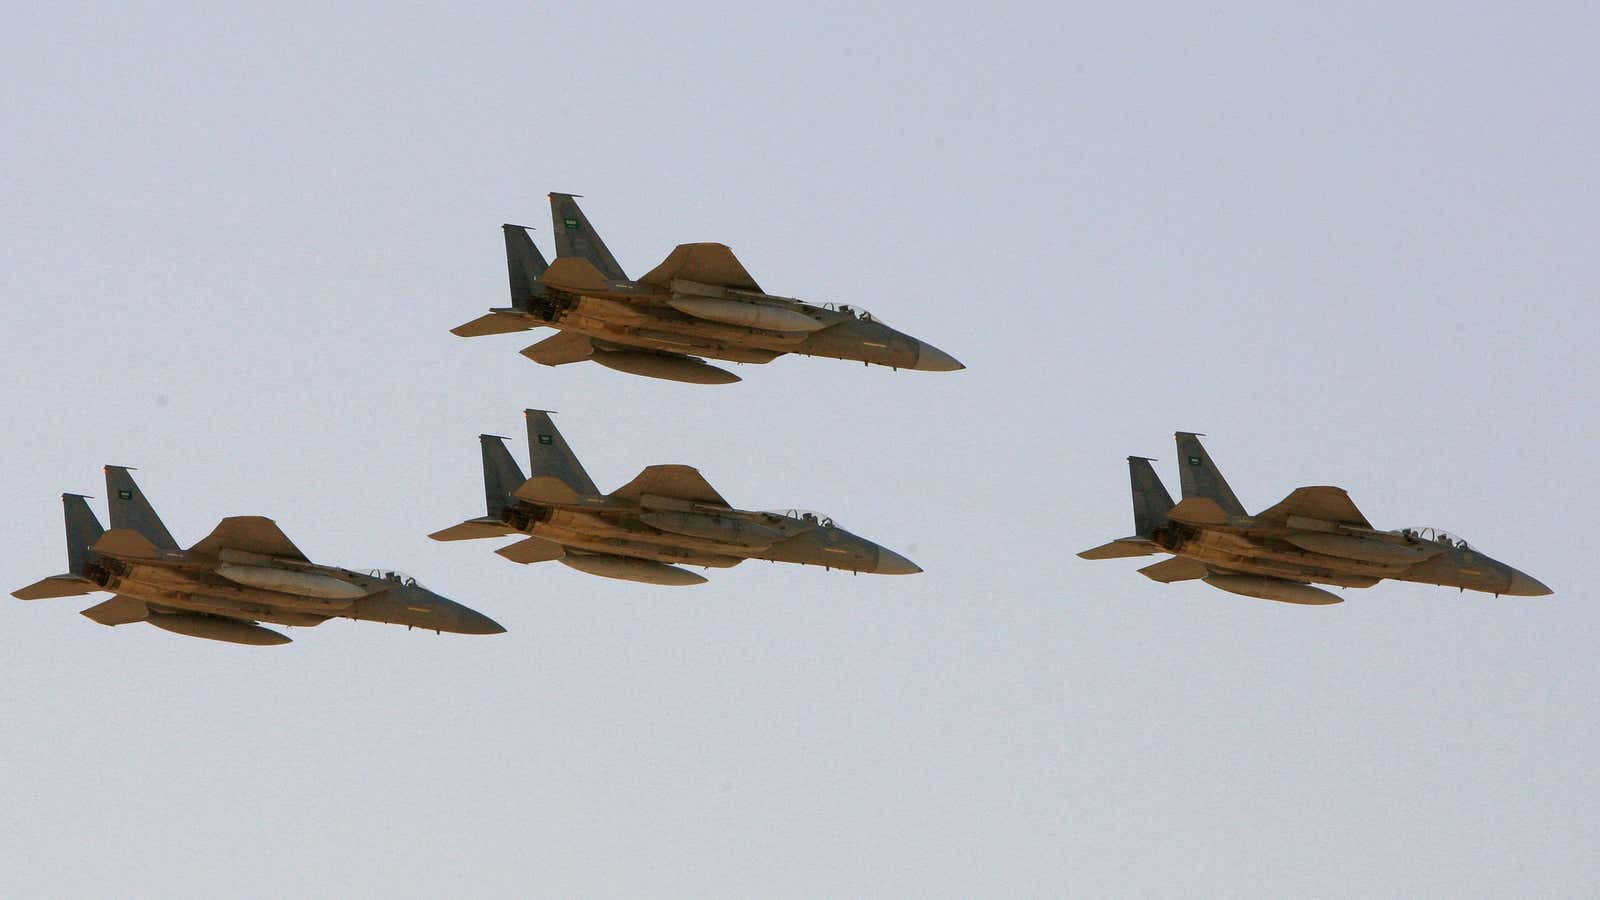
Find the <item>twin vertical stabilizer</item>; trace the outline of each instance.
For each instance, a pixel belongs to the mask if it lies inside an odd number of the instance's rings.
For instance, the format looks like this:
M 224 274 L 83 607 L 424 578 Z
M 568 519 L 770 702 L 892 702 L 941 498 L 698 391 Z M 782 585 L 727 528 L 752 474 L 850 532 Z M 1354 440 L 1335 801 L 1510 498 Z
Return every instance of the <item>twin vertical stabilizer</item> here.
M 1214 501 L 1230 516 L 1247 516 L 1245 510 L 1199 440 L 1200 435 L 1178 431 L 1175 436 L 1177 447 L 1182 497 L 1186 500 L 1193 498 L 1204 498 Z
M 577 257 L 587 260 L 606 278 L 626 282 L 628 277 L 582 212 L 575 200 L 576 195 L 551 192 L 550 197 L 555 246 L 557 258 Z

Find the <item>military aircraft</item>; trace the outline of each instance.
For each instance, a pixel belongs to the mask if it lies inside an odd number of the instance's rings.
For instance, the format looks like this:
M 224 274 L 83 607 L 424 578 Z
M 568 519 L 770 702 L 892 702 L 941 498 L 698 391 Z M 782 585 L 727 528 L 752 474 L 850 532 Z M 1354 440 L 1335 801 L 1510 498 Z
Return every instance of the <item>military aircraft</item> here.
M 445 541 L 524 535 L 524 539 L 496 550 L 498 554 L 522 564 L 555 560 L 587 574 L 661 585 L 702 584 L 706 579 L 675 564 L 723 568 L 754 558 L 880 574 L 914 574 L 923 571 L 905 557 L 837 527 L 829 517 L 806 511 L 762 512 L 733 509 L 696 469 L 682 465 L 653 465 L 610 495 L 600 493 L 545 410 L 526 410 L 531 477 L 525 478 L 500 436 L 480 435 L 487 514 L 430 534 L 433 539 Z
M 1553 593 L 1547 586 L 1518 570 L 1478 552 L 1463 541 L 1432 528 L 1408 528 L 1395 531 L 1376 531 L 1341 488 L 1325 486 L 1299 487 L 1277 505 L 1249 517 L 1195 434 L 1176 433 L 1183 501 L 1175 505 L 1147 458 L 1129 457 L 1136 533 L 1078 554 L 1085 560 L 1145 556 L 1165 552 L 1175 557 L 1139 569 L 1142 575 L 1162 583 L 1199 579 L 1216 588 L 1240 595 L 1298 604 L 1321 605 L 1342 602 L 1342 598 L 1313 584 L 1366 588 L 1386 579 L 1456 587 L 1500 595 L 1539 596 Z
M 173 633 L 239 644 L 272 645 L 289 643 L 291 639 L 256 622 L 309 627 L 339 617 L 466 634 L 500 634 L 506 630 L 484 615 L 429 591 L 411 578 L 392 571 L 359 572 L 311 563 L 270 519 L 257 516 L 226 517 L 204 540 L 182 551 L 125 467 L 105 468 L 112 529 L 106 532 L 82 495 L 64 494 L 69 572 L 51 576 L 13 593 L 21 601 L 84 595 L 100 591 L 114 591 L 115 597 L 81 612 L 88 618 L 108 626 L 143 622 Z
M 517 332 L 549 325 L 560 332 L 520 352 L 537 363 L 554 366 L 589 360 L 622 372 L 688 383 L 717 384 L 741 381 L 734 373 L 705 363 L 701 356 L 742 363 L 766 363 L 785 354 L 821 356 L 914 370 L 951 371 L 965 367 L 947 353 L 887 326 L 865 311 L 848 306 L 820 305 L 764 292 L 725 245 L 714 243 L 681 244 L 664 261 L 637 281 L 629 279 L 576 203 L 576 195 L 551 193 L 557 260 L 548 265 L 522 226 L 503 225 L 512 303 L 451 330 L 461 337 Z

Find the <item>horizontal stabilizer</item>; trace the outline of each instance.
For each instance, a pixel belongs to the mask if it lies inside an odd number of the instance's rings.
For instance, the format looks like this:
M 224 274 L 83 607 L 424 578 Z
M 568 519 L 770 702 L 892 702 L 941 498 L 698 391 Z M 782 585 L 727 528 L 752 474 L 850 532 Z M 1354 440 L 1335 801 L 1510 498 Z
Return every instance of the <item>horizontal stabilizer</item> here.
M 124 595 L 117 595 L 111 599 L 82 611 L 81 614 L 100 624 L 111 626 L 131 623 L 145 620 L 150 614 L 144 602 Z
M 1092 560 L 1148 556 L 1160 552 L 1158 547 L 1150 541 L 1139 538 L 1121 538 L 1077 554 L 1080 558 Z
M 563 257 L 555 260 L 542 276 L 541 282 L 548 287 L 570 293 L 603 292 L 609 288 L 609 283 L 605 276 L 589 261 L 578 257 Z
M 207 537 L 192 547 L 189 552 L 202 556 L 214 557 L 224 550 L 233 550 L 285 559 L 310 562 L 307 558 L 278 527 L 272 519 L 259 516 L 236 516 L 223 519 Z
M 641 283 L 665 285 L 674 280 L 691 281 L 709 285 L 759 293 L 764 293 L 727 246 L 719 243 L 693 243 L 678 245 L 663 262 L 640 279 Z
M 561 559 L 565 556 L 565 550 L 560 544 L 539 538 L 531 537 L 495 550 L 497 554 L 517 563 L 530 564 Z
M 576 332 L 562 332 L 523 349 L 520 353 L 534 362 L 549 366 L 555 366 L 583 361 L 593 357 L 595 350 L 589 336 Z
M 131 528 L 113 528 L 102 535 L 90 548 L 93 552 L 127 558 L 152 558 L 160 556 L 160 551 L 151 541 L 138 531 Z
M 453 541 L 497 537 L 515 533 L 517 530 L 496 519 L 484 517 L 466 521 L 427 535 L 432 539 L 442 541 Z
M 1175 557 L 1140 569 L 1139 573 L 1157 582 L 1166 583 L 1200 579 L 1206 576 L 1208 570 L 1205 564 L 1199 561 L 1184 557 Z
M 567 483 L 556 477 L 547 474 L 528 479 L 512 493 L 517 499 L 530 503 L 544 505 L 570 505 L 580 502 L 580 495 Z
M 1371 530 L 1372 526 L 1355 505 L 1345 490 L 1331 486 L 1313 486 L 1297 488 L 1282 501 L 1255 517 L 1266 522 L 1285 523 L 1292 515 Z
M 1191 497 L 1180 502 L 1168 512 L 1168 519 L 1190 525 L 1226 525 L 1229 520 L 1228 515 L 1216 501 L 1205 497 Z
M 538 327 L 539 323 L 528 317 L 511 313 L 492 312 L 451 329 L 451 333 L 461 337 L 471 337 L 518 332 Z
M 684 465 L 657 465 L 645 468 L 636 478 L 613 493 L 612 497 L 636 499 L 648 494 L 693 502 L 725 507 L 729 507 L 728 503 L 704 478 L 697 469 Z
M 60 574 L 51 576 L 13 592 L 12 596 L 20 600 L 35 600 L 84 595 L 101 590 L 98 585 L 86 578 L 71 574 Z

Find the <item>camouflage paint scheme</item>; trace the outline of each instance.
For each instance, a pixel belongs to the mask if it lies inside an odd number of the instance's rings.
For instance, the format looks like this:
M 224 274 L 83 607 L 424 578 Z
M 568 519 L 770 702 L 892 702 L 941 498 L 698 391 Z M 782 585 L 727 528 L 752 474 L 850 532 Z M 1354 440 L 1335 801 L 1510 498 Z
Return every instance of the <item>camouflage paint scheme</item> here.
M 608 494 L 601 494 L 545 411 L 526 410 L 531 476 L 526 478 L 499 436 L 480 435 L 487 514 L 429 535 L 443 541 L 525 535 L 524 539 L 495 551 L 509 559 L 523 564 L 555 560 L 586 573 L 654 584 L 682 585 L 702 583 L 707 579 L 672 564 L 728 568 L 748 559 L 763 559 L 880 574 L 913 574 L 922 571 L 907 558 L 838 527 L 827 517 L 803 511 L 764 512 L 733 509 L 694 468 L 680 465 L 649 466 L 628 484 Z
M 1163 583 L 1198 579 L 1220 589 L 1248 596 L 1311 605 L 1335 604 L 1343 599 L 1312 584 L 1365 588 L 1387 579 L 1455 587 L 1499 595 L 1540 596 L 1552 593 L 1547 586 L 1517 569 L 1493 559 L 1448 534 L 1425 528 L 1376 531 L 1341 488 L 1324 486 L 1298 488 L 1278 504 L 1254 516 L 1248 515 L 1194 433 L 1176 433 L 1183 500 L 1175 506 L 1147 458 L 1129 457 L 1136 533 L 1078 554 L 1088 560 L 1170 553 L 1175 557 L 1138 570 L 1147 577 Z
M 182 551 L 125 467 L 105 468 L 112 529 L 105 531 L 82 495 L 63 494 L 70 571 L 43 579 L 12 594 L 19 599 L 31 600 L 84 595 L 100 591 L 115 592 L 114 598 L 82 611 L 89 619 L 111 626 L 143 622 L 176 633 L 241 644 L 266 645 L 290 643 L 289 637 L 256 624 L 260 622 L 307 627 L 338 617 L 465 634 L 502 634 L 505 629 L 484 615 L 429 591 L 408 577 L 394 572 L 360 572 L 311 563 L 268 518 L 247 516 L 225 518 L 204 540 Z
M 576 203 L 576 195 L 553 193 L 551 199 L 557 259 L 548 265 L 522 226 L 503 225 L 512 304 L 451 330 L 459 336 L 470 337 L 552 327 L 561 333 L 523 349 L 525 357 L 553 367 L 588 360 L 627 373 L 698 384 L 732 383 L 741 380 L 731 372 L 706 364 L 701 357 L 744 363 L 765 363 L 785 354 L 820 356 L 914 370 L 951 371 L 965 368 L 949 354 L 890 327 L 862 310 L 766 294 L 724 244 L 710 243 L 680 244 L 661 264 L 638 280 L 629 279 Z

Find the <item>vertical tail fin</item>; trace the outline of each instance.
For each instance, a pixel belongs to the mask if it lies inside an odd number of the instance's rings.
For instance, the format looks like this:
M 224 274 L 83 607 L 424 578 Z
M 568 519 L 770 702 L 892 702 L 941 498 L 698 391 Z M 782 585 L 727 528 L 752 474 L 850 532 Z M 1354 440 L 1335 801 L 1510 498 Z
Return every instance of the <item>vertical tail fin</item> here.
M 104 534 L 104 529 L 83 495 L 62 494 L 63 501 L 69 572 L 81 576 L 87 573 L 89 564 L 95 555 L 89 548 Z
M 628 280 L 627 276 L 575 202 L 576 194 L 550 193 L 549 198 L 551 205 L 556 253 L 556 257 L 579 257 L 587 260 L 609 279 Z
M 502 226 L 506 250 L 510 293 L 513 308 L 521 310 L 530 309 L 534 300 L 543 294 L 544 289 L 539 279 L 549 266 L 523 226 L 506 224 Z
M 1213 500 L 1229 515 L 1246 516 L 1245 510 L 1199 440 L 1200 435 L 1178 431 L 1175 435 L 1179 460 L 1181 492 L 1184 499 L 1199 497 Z
M 501 512 L 513 503 L 512 494 L 525 480 L 520 468 L 504 444 L 505 437 L 484 434 L 480 436 L 487 513 L 490 518 L 499 518 Z
M 548 411 L 529 409 L 524 411 L 527 424 L 530 462 L 530 477 L 551 476 L 564 483 L 582 496 L 599 496 L 597 488 L 551 419 Z
M 1167 522 L 1167 514 L 1175 505 L 1148 458 L 1128 456 L 1135 524 L 1134 534 L 1141 537 L 1150 537 L 1159 528 Z
M 129 528 L 140 533 L 159 549 L 176 550 L 180 548 L 133 479 L 128 468 L 116 466 L 105 466 L 111 529 Z

